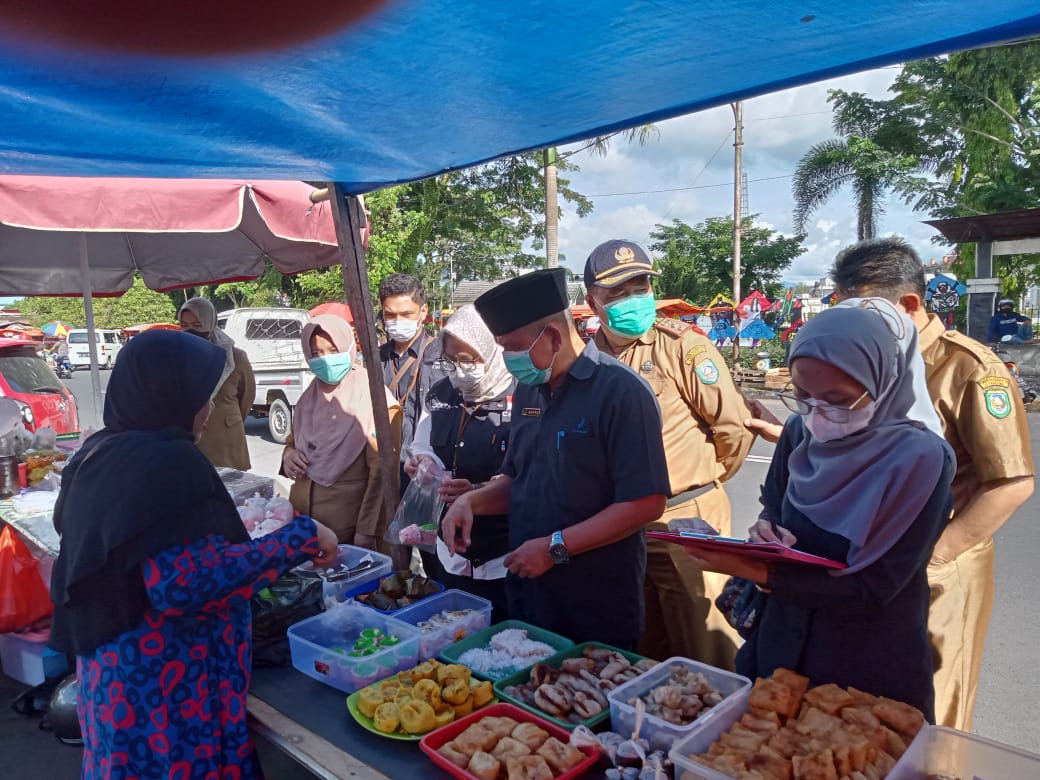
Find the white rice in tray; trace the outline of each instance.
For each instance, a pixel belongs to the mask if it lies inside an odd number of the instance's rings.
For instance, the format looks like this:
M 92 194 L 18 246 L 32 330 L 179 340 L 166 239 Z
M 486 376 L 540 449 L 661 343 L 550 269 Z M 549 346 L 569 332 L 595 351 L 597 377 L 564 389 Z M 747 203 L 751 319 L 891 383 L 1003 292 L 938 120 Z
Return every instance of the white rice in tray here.
M 465 652 L 458 658 L 458 662 L 480 673 L 498 678 L 510 675 L 554 654 L 556 650 L 548 644 L 528 638 L 526 629 L 506 629 L 494 635 L 485 648 L 473 648 Z

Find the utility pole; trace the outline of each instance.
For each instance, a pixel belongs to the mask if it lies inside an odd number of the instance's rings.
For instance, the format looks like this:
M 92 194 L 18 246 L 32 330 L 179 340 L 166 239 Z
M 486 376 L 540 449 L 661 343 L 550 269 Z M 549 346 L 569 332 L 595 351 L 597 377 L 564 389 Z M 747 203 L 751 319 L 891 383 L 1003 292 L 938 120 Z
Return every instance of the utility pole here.
M 544 151 L 545 197 L 545 233 L 547 268 L 554 268 L 558 266 L 558 220 L 557 165 L 558 155 L 555 147 L 550 147 Z
M 743 110 L 742 101 L 735 101 L 731 106 L 734 116 L 734 198 L 733 221 L 733 298 L 735 307 L 741 302 L 741 225 L 743 209 L 742 204 L 742 122 Z M 733 341 L 733 352 L 734 368 L 739 354 L 739 332 Z M 734 326 L 738 325 L 736 317 L 736 309 L 734 309 Z

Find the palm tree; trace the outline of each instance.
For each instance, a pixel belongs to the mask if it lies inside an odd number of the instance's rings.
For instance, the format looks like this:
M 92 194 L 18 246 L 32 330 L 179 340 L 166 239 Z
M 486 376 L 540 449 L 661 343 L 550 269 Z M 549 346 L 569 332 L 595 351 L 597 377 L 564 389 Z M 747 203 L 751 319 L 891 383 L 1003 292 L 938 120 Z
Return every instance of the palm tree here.
M 885 191 L 902 176 L 921 166 L 919 160 L 892 151 L 885 143 L 894 132 L 884 103 L 868 99 L 861 93 L 832 92 L 829 98 L 835 105 L 832 127 L 841 137 L 814 144 L 800 160 L 795 172 L 792 186 L 795 205 L 793 218 L 795 230 L 804 236 L 810 216 L 842 187 L 851 186 L 855 196 L 858 241 L 876 236 L 879 222 L 885 211 Z

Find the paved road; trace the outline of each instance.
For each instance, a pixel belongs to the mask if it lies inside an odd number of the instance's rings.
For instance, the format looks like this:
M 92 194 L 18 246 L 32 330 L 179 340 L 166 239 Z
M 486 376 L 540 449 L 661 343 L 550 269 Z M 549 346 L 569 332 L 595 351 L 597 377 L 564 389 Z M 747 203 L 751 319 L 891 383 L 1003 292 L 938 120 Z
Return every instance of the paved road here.
M 1040 494 L 1035 494 L 997 536 L 997 596 L 986 652 L 975 723 L 977 733 L 1040 754 L 1040 718 L 1036 715 L 1040 686 L 1036 680 L 1040 665 L 1040 620 L 1037 616 L 1040 599 L 1040 579 L 1037 575 L 1037 562 L 1040 558 Z M 734 529 L 749 525 L 758 513 L 758 486 L 765 476 L 773 446 L 758 441 L 749 459 L 730 486 L 729 491 L 734 510 Z M 264 420 L 250 420 L 246 426 L 254 472 L 271 475 L 277 474 L 280 448 L 270 440 Z M 68 384 L 80 401 L 82 426 L 96 425 L 91 402 L 89 376 L 85 372 L 76 374 Z M 1030 425 L 1034 453 L 1040 440 L 1040 414 L 1031 414 Z M 778 417 L 786 410 L 776 403 Z M 895 665 L 899 660 L 897 651 L 891 660 Z M 103 371 L 102 380 L 106 383 L 109 374 Z

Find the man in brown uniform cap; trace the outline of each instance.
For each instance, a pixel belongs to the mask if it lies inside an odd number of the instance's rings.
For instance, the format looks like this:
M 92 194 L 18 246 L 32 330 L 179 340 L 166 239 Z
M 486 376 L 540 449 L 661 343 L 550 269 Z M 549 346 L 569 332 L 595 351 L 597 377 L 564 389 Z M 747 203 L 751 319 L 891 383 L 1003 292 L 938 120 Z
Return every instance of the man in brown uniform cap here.
M 839 298 L 877 296 L 902 306 L 917 325 L 929 393 L 958 462 L 953 485 L 954 515 L 935 547 L 928 571 L 931 594 L 929 629 L 935 654 L 935 700 L 937 724 L 971 731 L 977 686 L 994 596 L 994 553 L 992 536 L 1033 493 L 1034 471 L 1026 413 L 1015 382 L 999 357 L 981 344 L 956 331 L 947 331 L 937 316 L 924 310 L 925 281 L 920 258 L 901 238 L 889 238 L 858 243 L 837 257 L 832 274 Z
M 594 341 L 599 348 L 632 368 L 651 385 L 660 403 L 671 493 L 664 516 L 651 526 L 662 530 L 671 518 L 700 517 L 724 535 L 731 535 L 730 504 L 722 483 L 732 477 L 743 463 L 754 437 L 742 424 L 749 412 L 721 356 L 711 341 L 683 321 L 658 319 L 649 277 L 658 275 L 644 249 L 631 241 L 611 240 L 595 248 L 587 260 L 584 273 L 588 299 L 602 322 Z M 680 546 L 652 539 L 647 541 L 647 571 L 645 587 L 647 623 L 639 651 L 652 658 L 686 657 L 731 670 L 739 638 L 713 604 L 727 578 L 723 575 L 703 572 Z

